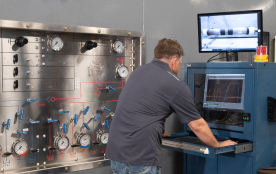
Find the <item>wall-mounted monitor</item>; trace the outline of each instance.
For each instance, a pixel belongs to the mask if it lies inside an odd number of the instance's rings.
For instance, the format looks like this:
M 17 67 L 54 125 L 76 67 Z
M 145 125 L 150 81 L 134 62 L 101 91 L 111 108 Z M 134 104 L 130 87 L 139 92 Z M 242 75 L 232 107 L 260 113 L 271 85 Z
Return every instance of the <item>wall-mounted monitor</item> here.
M 210 52 L 252 52 L 256 51 L 256 47 L 262 45 L 262 37 L 263 27 L 262 14 L 262 10 L 256 10 L 252 11 L 225 12 L 213 13 L 198 14 L 198 32 L 199 48 L 199 52 L 203 53 Z

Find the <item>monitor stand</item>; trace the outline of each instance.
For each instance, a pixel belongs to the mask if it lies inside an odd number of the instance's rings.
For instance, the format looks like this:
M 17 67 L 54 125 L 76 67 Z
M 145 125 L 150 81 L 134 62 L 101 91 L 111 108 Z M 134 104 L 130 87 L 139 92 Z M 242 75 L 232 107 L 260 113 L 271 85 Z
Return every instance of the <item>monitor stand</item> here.
M 238 52 L 226 52 L 226 60 L 229 61 L 238 61 Z

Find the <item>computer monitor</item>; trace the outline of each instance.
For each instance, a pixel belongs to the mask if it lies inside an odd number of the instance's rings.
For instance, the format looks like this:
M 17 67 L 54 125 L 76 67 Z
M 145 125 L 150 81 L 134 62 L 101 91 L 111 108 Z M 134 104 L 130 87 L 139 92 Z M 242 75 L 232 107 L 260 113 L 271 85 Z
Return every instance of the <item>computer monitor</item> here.
M 256 47 L 262 45 L 262 37 L 263 27 L 262 14 L 262 10 L 255 10 L 253 11 L 246 11 L 226 12 L 212 13 L 198 14 L 198 29 L 199 51 L 200 53 L 215 52 L 256 52 Z
M 204 93 L 203 106 L 203 108 L 216 109 L 221 109 L 240 110 L 244 110 L 244 91 L 245 87 L 244 86 L 245 74 L 206 74 Z

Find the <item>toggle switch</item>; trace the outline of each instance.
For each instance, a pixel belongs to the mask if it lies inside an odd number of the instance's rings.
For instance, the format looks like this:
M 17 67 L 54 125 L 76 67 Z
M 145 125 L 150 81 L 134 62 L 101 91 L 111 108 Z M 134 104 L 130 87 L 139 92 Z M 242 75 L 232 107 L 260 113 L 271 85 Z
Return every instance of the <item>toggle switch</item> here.
M 34 102 L 38 100 L 38 98 L 33 98 L 35 99 L 28 99 L 28 101 L 26 102 L 30 103 Z
M 109 125 L 108 120 L 105 120 L 105 123 L 106 129 L 109 129 Z
M 95 42 L 90 41 L 86 41 L 85 45 L 84 45 L 87 50 L 90 50 L 97 47 L 97 43 Z
M 48 123 L 57 122 L 59 121 L 57 120 L 53 119 L 55 120 L 49 119 L 48 118 Z
M 50 147 L 49 145 L 48 149 L 51 151 L 58 149 L 55 147 Z
M 28 43 L 28 39 L 23 37 L 18 37 L 15 39 L 15 43 L 18 47 L 22 47 Z
M 76 113 L 74 116 L 74 124 L 76 125 L 78 121 L 78 115 Z
M 66 134 L 67 126 L 67 124 L 65 122 L 63 125 L 63 133 Z
M 13 62 L 14 64 L 18 62 L 18 54 L 15 54 L 13 57 Z
M 14 77 L 18 75 L 18 67 L 15 67 L 13 71 L 13 75 Z
M 14 90 L 18 88 L 19 84 L 18 86 L 18 80 L 15 80 L 13 86 Z

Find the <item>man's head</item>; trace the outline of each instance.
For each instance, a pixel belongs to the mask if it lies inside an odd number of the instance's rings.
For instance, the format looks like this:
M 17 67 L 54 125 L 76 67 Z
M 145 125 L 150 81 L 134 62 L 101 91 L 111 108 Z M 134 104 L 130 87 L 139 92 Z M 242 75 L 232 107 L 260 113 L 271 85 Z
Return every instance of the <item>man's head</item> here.
M 182 62 L 182 57 L 184 54 L 183 48 L 181 46 L 177 41 L 172 41 L 174 40 L 164 38 L 160 40 L 154 50 L 154 58 L 162 61 L 168 64 L 172 72 L 176 74 L 177 75 L 179 70 L 180 70 Z

